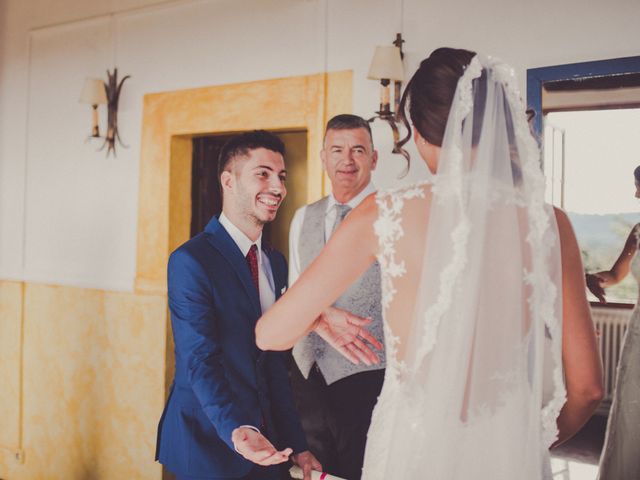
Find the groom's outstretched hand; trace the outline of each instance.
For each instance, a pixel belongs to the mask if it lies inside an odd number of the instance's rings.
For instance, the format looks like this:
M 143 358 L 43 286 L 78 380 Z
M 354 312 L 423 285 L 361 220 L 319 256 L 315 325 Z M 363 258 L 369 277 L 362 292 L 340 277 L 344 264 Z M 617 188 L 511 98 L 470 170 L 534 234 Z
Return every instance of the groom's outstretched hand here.
M 362 318 L 347 311 L 333 307 L 328 307 L 320 316 L 315 324 L 314 331 L 334 348 L 349 360 L 356 364 L 361 362 L 367 365 L 378 364 L 379 360 L 372 347 L 382 351 L 383 345 L 365 328 L 371 323 L 371 319 Z
M 245 427 L 239 427 L 232 431 L 232 441 L 237 452 L 246 459 L 259 465 L 265 466 L 277 464 L 287 461 L 292 452 L 292 448 L 287 448 L 281 451 L 276 450 L 269 440 L 259 432 L 251 428 Z
M 314 470 L 322 472 L 322 466 L 320 463 L 310 451 L 304 451 L 297 454 L 292 455 L 292 459 L 293 463 L 299 467 L 303 472 L 304 476 L 304 480 L 311 480 L 311 471 Z

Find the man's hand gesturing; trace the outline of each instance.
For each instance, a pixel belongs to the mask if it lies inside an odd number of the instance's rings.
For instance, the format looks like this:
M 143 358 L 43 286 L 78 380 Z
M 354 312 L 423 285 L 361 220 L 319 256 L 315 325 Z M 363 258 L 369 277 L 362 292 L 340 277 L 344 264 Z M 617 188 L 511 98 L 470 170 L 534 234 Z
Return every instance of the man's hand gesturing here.
M 237 452 L 246 459 L 259 465 L 266 466 L 278 464 L 287 461 L 292 452 L 292 448 L 287 448 L 281 451 L 277 451 L 275 447 L 262 434 L 255 430 L 247 427 L 237 427 L 232 434 L 232 441 Z
M 365 327 L 371 323 L 370 319 L 363 318 L 344 310 L 329 306 L 320 316 L 315 324 L 314 331 L 334 348 L 349 360 L 356 364 L 361 362 L 367 365 L 379 364 L 378 357 L 371 347 L 381 351 L 383 346 Z

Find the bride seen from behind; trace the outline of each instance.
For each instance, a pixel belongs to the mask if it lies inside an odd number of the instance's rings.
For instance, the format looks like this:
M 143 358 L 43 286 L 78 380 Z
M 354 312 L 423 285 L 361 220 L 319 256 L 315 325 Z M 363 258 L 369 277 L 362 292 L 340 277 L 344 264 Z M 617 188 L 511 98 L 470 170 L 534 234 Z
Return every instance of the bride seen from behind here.
M 369 430 L 363 478 L 531 479 L 550 478 L 548 448 L 571 437 L 591 415 L 602 395 L 601 368 L 585 288 L 581 259 L 575 237 L 565 213 L 544 204 L 544 179 L 540 170 L 537 146 L 530 132 L 511 68 L 467 50 L 440 48 L 425 59 L 407 85 L 401 104 L 401 115 L 410 116 L 417 150 L 434 176 L 433 180 L 370 196 L 346 218 L 322 252 L 286 294 L 262 316 L 256 327 L 257 344 L 263 349 L 285 350 L 316 325 L 318 316 L 377 259 L 381 265 L 387 363 L 385 381 Z M 548 400 L 543 393 L 544 371 L 553 371 L 553 391 Z

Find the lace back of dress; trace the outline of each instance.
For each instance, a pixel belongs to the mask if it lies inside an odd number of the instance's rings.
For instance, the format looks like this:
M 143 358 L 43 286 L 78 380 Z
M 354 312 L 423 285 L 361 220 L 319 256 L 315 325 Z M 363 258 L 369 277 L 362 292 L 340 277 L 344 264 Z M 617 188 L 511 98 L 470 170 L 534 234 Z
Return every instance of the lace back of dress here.
M 386 448 L 383 478 L 440 478 L 542 479 L 543 457 L 556 434 L 555 421 L 565 397 L 561 373 L 561 283 L 558 234 L 552 210 L 543 203 L 544 185 L 536 145 L 529 131 L 511 70 L 504 65 L 475 57 L 460 81 L 450 114 L 434 184 L 430 188 L 422 186 L 413 197 L 403 190 L 380 199 L 381 215 L 376 227 L 381 239 L 385 316 L 397 343 L 390 351 L 399 365 L 380 399 L 387 411 L 380 407 L 378 414 L 384 416 Z M 552 362 L 554 390 L 551 400 L 543 399 L 545 362 Z M 545 359 L 545 350 L 551 352 L 551 359 Z

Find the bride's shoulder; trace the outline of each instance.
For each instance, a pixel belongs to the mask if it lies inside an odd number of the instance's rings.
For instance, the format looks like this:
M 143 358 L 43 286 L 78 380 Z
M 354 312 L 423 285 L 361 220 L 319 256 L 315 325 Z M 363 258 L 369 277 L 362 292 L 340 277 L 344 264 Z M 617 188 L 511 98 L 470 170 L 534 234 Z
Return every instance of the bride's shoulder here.
M 377 219 L 374 224 L 374 229 L 379 238 L 385 241 L 392 241 L 402 230 L 403 218 L 424 218 L 424 210 L 430 196 L 431 188 L 431 184 L 427 182 L 420 182 L 391 189 L 379 191 L 375 196 L 375 200 L 377 208 Z
M 387 189 L 379 190 L 376 194 L 376 200 L 379 206 L 391 202 L 395 202 L 399 200 L 403 201 L 415 198 L 424 198 L 431 192 L 431 183 L 427 181 L 420 182 Z
M 571 239 L 575 239 L 575 234 L 573 226 L 570 219 L 568 215 L 562 208 L 555 206 L 547 204 L 548 209 L 552 211 L 556 222 L 558 234 L 560 235 L 561 240 Z

